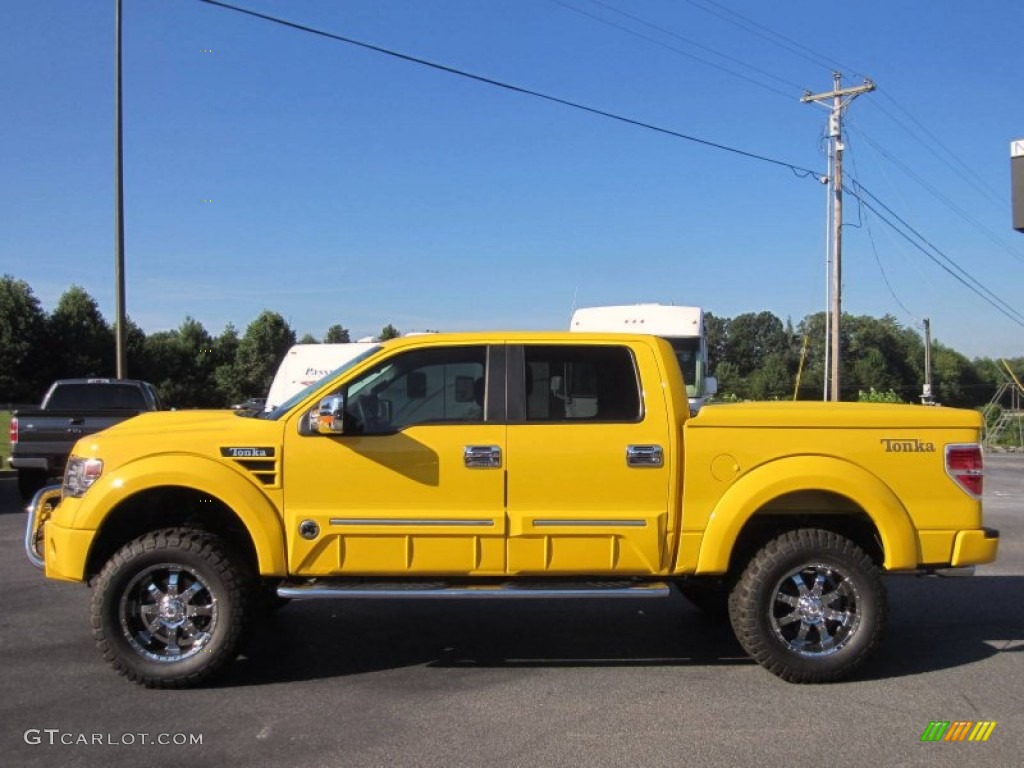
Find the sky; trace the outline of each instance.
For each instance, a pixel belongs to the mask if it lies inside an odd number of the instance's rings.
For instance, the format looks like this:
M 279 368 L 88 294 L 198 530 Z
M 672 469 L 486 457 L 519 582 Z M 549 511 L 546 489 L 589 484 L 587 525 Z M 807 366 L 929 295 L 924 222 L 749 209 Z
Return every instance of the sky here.
M 855 2 L 724 0 L 236 0 L 249 9 L 762 157 L 757 159 L 483 83 L 194 0 L 123 0 L 125 251 L 128 315 L 148 333 L 176 327 L 190 315 L 216 335 L 230 322 L 242 331 L 264 308 L 282 313 L 300 337 L 339 322 L 359 338 L 392 323 L 401 330 L 566 329 L 573 306 L 649 302 L 700 305 L 723 317 L 768 310 L 795 323 L 826 306 L 826 109 L 799 100 L 805 91 L 828 92 L 837 69 L 848 87 L 871 78 L 878 90 L 853 99 L 844 114 L 845 180 L 871 193 L 872 212 L 847 193 L 844 201 L 843 304 L 847 313 L 893 316 L 911 327 L 930 317 L 934 338 L 970 356 L 1024 356 L 1024 254 L 1024 234 L 1011 230 L 1009 143 L 1024 136 L 1023 56 L 1024 3 L 1014 0 L 859 0 Z M 0 120 L 0 271 L 27 281 L 48 311 L 71 284 L 82 285 L 114 318 L 114 1 L 3 0 L 0 52 L 4 119 Z M 911 228 L 929 243 L 917 249 L 881 218 Z

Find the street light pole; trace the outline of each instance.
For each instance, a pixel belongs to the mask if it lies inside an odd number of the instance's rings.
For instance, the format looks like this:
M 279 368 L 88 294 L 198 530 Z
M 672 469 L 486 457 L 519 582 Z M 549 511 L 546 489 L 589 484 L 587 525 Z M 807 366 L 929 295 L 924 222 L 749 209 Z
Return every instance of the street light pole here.
M 126 378 L 126 320 L 125 297 L 124 259 L 123 186 L 122 98 L 122 0 L 115 0 L 115 192 L 115 319 L 116 378 Z

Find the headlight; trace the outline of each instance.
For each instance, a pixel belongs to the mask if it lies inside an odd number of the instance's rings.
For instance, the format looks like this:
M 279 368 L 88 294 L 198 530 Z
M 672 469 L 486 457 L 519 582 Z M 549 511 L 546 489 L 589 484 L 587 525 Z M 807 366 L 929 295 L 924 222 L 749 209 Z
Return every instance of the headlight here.
M 67 462 L 63 484 L 63 494 L 72 497 L 81 497 L 102 474 L 103 468 L 103 463 L 100 459 L 71 456 Z

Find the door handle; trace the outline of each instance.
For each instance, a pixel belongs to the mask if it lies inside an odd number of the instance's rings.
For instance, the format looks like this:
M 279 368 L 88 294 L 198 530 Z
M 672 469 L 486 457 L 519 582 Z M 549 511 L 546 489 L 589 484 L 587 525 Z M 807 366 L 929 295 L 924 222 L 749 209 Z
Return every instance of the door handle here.
M 501 457 L 501 449 L 499 446 L 475 445 L 469 445 L 464 448 L 464 463 L 467 468 L 500 468 L 502 464 Z
M 663 448 L 659 445 L 628 445 L 626 449 L 626 461 L 628 466 L 635 467 L 639 467 L 658 468 L 663 466 Z

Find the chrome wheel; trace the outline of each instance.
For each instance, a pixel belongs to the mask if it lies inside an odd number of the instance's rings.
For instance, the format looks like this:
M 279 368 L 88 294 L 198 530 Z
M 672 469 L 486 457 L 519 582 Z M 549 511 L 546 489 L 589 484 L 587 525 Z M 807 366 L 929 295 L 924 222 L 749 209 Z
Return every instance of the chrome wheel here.
M 201 652 L 211 639 L 218 620 L 217 600 L 195 569 L 176 564 L 166 563 L 150 567 L 137 574 L 127 587 L 120 601 L 119 619 L 122 632 L 134 650 L 147 659 L 160 662 L 181 661 Z
M 757 662 L 786 681 L 801 683 L 823 683 L 845 679 L 876 650 L 883 634 L 887 616 L 887 599 L 877 563 L 853 541 L 832 531 L 813 527 L 787 531 L 766 542 L 748 561 L 729 597 L 730 619 L 738 641 Z
M 775 587 L 770 619 L 775 636 L 793 652 L 806 656 L 832 655 L 842 649 L 857 631 L 860 624 L 860 600 L 855 584 L 833 567 L 822 564 L 810 564 L 794 570 L 779 580 Z
M 183 527 L 151 531 L 127 543 L 110 558 L 94 583 L 91 621 L 96 642 L 106 660 L 122 675 L 147 687 L 178 688 L 195 686 L 215 674 L 237 656 L 256 581 L 244 560 L 238 559 L 218 536 L 205 531 Z

